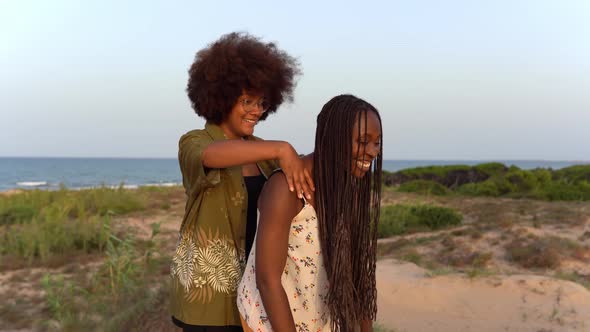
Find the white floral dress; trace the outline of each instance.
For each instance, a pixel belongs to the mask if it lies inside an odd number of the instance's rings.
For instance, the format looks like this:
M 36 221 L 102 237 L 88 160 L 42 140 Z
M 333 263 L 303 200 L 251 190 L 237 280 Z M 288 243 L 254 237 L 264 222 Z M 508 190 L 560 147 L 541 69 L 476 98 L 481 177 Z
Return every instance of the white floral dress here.
M 304 206 L 298 214 L 292 221 L 288 243 L 288 255 L 281 279 L 283 287 L 287 295 L 294 320 L 298 332 L 311 332 L 330 331 L 329 316 L 327 301 L 328 283 L 319 242 L 317 216 L 313 206 L 305 202 Z M 255 253 L 257 248 L 254 242 L 247 264 L 245 272 L 237 290 L 237 305 L 240 313 L 250 328 L 257 332 L 272 331 L 271 325 L 264 308 L 256 283 Z

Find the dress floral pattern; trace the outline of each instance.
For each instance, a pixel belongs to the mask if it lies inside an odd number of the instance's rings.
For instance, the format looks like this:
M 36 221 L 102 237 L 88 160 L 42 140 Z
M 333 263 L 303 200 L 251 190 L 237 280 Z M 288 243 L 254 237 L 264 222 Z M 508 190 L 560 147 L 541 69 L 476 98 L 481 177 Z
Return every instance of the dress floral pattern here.
M 330 331 L 329 318 L 329 311 L 327 305 L 328 284 L 318 237 L 318 229 L 316 212 L 310 204 L 306 203 L 297 216 L 292 220 L 288 244 L 288 256 L 281 279 L 283 287 L 287 295 L 296 327 L 297 332 L 311 332 Z M 250 328 L 257 332 L 273 331 L 258 290 L 256 286 L 256 277 L 255 256 L 256 248 L 255 243 L 247 263 L 246 270 L 237 290 L 238 297 L 237 302 L 240 313 Z

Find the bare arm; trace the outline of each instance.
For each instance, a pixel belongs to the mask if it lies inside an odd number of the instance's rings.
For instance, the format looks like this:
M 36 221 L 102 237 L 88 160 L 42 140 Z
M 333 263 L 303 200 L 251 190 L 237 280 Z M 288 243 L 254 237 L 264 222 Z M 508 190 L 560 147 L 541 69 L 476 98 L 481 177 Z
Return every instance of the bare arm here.
M 274 331 L 295 331 L 295 325 L 288 299 L 281 282 L 281 277 L 286 263 L 288 252 L 288 244 L 291 222 L 303 205 L 295 196 L 287 190 L 287 185 L 284 179 L 285 174 L 279 173 L 271 177 L 264 187 L 259 200 L 260 216 L 256 244 L 256 280 L 263 304 Z
M 304 168 L 303 163 L 295 150 L 289 143 L 282 141 L 257 141 L 227 140 L 210 144 L 204 149 L 201 157 L 204 166 L 208 168 L 223 168 L 253 163 L 264 160 L 278 159 L 281 167 L 285 173 L 288 186 L 290 191 L 296 191 L 299 196 L 302 191 L 309 197 L 310 193 L 315 189 L 312 178 L 308 171 Z
M 210 144 L 203 150 L 202 159 L 204 166 L 211 168 L 224 168 L 253 163 L 264 160 L 278 159 L 291 151 L 287 150 L 294 150 L 289 143 L 281 141 L 255 141 L 233 140 L 217 141 Z

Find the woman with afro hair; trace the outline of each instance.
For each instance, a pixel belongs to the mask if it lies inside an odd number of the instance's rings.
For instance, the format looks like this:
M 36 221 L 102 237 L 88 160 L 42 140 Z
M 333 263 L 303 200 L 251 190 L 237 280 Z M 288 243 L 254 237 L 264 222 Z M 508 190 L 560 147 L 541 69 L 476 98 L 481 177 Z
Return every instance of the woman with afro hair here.
M 314 189 L 311 176 L 293 147 L 285 141 L 265 141 L 253 136 L 255 125 L 276 111 L 283 102 L 292 101 L 296 78 L 300 73 L 297 60 L 278 48 L 274 43 L 266 43 L 248 33 L 229 33 L 197 53 L 189 72 L 187 91 L 194 112 L 206 120 L 205 128 L 191 131 L 180 137 L 178 157 L 187 199 L 177 247 L 171 263 L 171 312 L 173 322 L 185 331 L 241 331 L 240 317 L 236 305 L 236 289 L 242 275 L 247 255 L 252 245 L 256 229 L 257 211 L 256 206 L 258 197 L 266 180 L 273 170 L 281 167 L 286 177 L 286 185 L 300 197 L 309 197 Z

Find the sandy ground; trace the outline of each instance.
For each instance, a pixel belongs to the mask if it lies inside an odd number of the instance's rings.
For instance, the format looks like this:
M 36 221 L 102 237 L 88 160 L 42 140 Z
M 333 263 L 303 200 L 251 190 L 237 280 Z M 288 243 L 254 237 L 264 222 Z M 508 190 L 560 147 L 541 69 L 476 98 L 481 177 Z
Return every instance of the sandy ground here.
M 491 276 L 478 276 L 470 278 L 458 268 L 448 274 L 433 276 L 433 272 L 411 263 L 386 257 L 378 261 L 377 276 L 378 298 L 378 323 L 386 329 L 397 332 L 446 331 L 471 331 L 475 332 L 496 331 L 531 331 L 535 332 L 590 331 L 590 290 L 579 284 L 550 277 L 551 271 L 530 271 L 507 261 L 503 245 L 513 240 L 518 234 L 527 233 L 539 236 L 558 235 L 584 245 L 590 245 L 590 237 L 580 237 L 590 231 L 590 203 L 554 203 L 518 200 L 474 198 L 424 198 L 411 195 L 385 196 L 384 204 L 425 202 L 457 208 L 465 217 L 463 226 L 437 232 L 411 234 L 403 236 L 410 241 L 421 238 L 441 236 L 411 247 L 426 260 L 434 258 L 445 249 L 444 243 L 454 242 L 454 252 L 473 250 L 493 253 L 485 268 L 494 271 Z M 15 270 L 0 271 L 0 331 L 31 331 L 31 319 L 46 319 L 47 308 L 39 282 L 44 273 L 85 273 L 101 262 L 103 258 L 91 256 L 81 260 L 74 258 L 63 266 L 49 267 L 33 267 Z M 151 233 L 151 223 L 161 222 L 161 254 L 172 255 L 184 204 L 180 193 L 169 200 L 171 207 L 167 212 L 160 210 L 128 215 L 116 221 L 140 238 L 148 238 Z M 576 259 L 564 258 L 559 270 L 586 275 L 590 274 L 590 257 L 586 257 L 587 252 Z M 162 314 L 152 318 L 157 321 L 142 331 L 175 330 L 170 323 L 166 310 L 162 307 Z M 462 229 L 469 230 L 484 222 L 495 226 L 488 230 L 484 229 L 478 238 L 452 233 Z M 379 240 L 384 243 L 399 241 L 401 237 Z M 444 241 L 445 237 L 452 237 L 453 241 Z M 508 219 L 509 223 L 495 222 Z M 540 225 L 534 226 L 535 218 Z
M 590 331 L 590 291 L 576 283 L 535 275 L 521 275 L 480 277 L 472 279 L 460 274 L 429 277 L 426 270 L 411 263 L 387 259 L 378 262 L 377 275 L 378 299 L 378 322 L 383 326 L 398 331 L 536 331 Z

